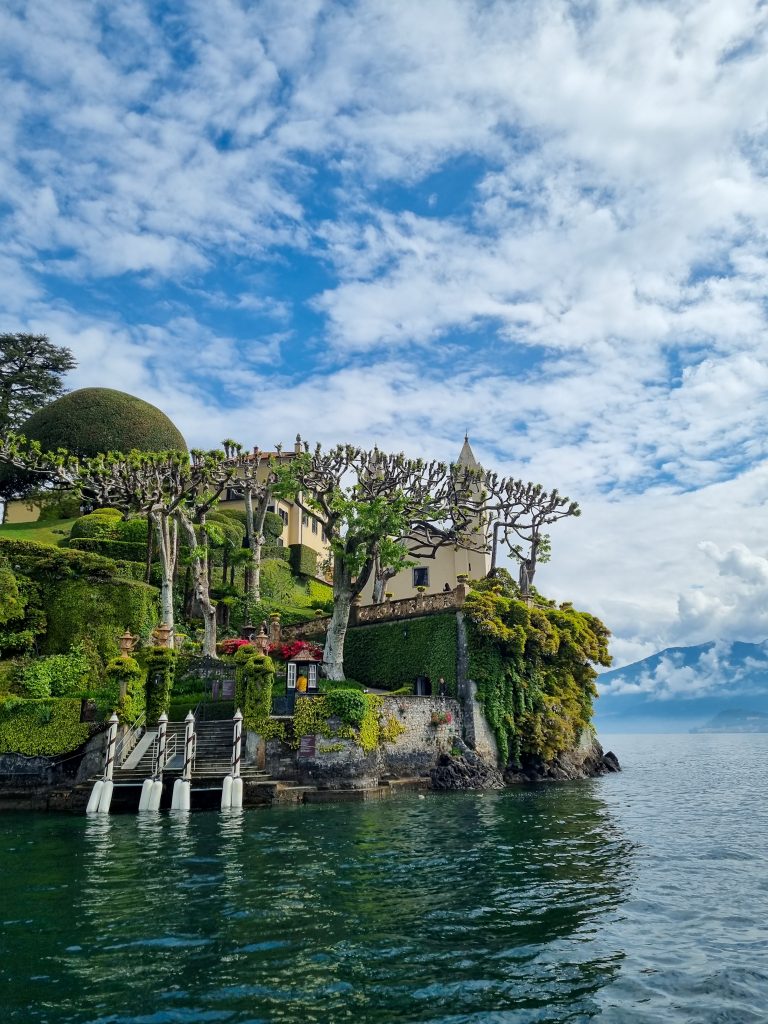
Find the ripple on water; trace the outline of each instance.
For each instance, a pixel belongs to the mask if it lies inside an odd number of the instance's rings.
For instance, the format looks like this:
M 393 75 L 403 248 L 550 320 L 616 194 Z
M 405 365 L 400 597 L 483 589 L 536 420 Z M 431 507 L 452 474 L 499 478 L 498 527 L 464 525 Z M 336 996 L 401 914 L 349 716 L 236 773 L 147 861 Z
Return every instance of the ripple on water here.
M 765 1021 L 768 996 L 767 912 L 768 806 L 760 788 L 746 782 L 768 767 L 768 738 L 745 737 L 742 764 L 720 737 L 618 738 L 610 743 L 628 767 L 624 774 L 592 783 L 365 805 L 331 805 L 240 814 L 86 819 L 8 815 L 1 819 L 0 876 L 5 880 L 0 965 L 5 1021 L 39 1024 L 140 1024 L 165 1021 L 292 1022 L 545 1024 L 602 1019 L 608 1023 Z

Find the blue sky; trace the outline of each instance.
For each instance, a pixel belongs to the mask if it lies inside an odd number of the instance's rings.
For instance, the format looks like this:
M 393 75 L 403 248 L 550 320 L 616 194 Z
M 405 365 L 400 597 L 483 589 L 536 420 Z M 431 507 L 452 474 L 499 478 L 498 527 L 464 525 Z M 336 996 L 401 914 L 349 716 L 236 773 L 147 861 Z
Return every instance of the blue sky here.
M 111 385 L 137 394 L 167 410 L 194 445 L 214 445 L 227 435 L 264 446 L 301 434 L 328 443 L 344 440 L 443 458 L 457 455 L 465 427 L 483 464 L 556 487 L 582 503 L 583 517 L 553 532 L 553 562 L 541 571 L 541 589 L 602 614 L 615 633 L 618 664 L 673 643 L 768 637 L 766 533 L 768 375 L 766 321 L 768 211 L 766 10 L 761 3 L 514 0 L 380 0 L 151 3 L 9 0 L 0 12 L 3 107 L 0 116 L 0 329 L 44 331 L 79 357 L 70 386 Z

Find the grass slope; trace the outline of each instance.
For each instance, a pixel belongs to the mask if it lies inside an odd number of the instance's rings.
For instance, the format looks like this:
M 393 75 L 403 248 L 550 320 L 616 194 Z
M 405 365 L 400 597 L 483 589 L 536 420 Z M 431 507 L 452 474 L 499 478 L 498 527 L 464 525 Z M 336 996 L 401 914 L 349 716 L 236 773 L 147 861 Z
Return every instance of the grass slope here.
M 75 519 L 0 525 L 0 537 L 16 540 L 31 541 L 37 543 L 59 546 L 64 539 L 69 536 L 70 531 Z

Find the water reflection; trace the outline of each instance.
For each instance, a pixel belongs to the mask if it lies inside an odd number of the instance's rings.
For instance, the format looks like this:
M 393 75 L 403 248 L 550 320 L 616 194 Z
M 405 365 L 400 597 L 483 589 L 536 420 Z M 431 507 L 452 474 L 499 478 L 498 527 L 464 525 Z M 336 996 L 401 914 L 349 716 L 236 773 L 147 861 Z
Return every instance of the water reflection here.
M 251 812 L 61 819 L 64 874 L 55 884 L 79 895 L 74 913 L 47 924 L 40 951 L 55 963 L 56 1009 L 35 1011 L 18 975 L 14 990 L 19 1019 L 55 1021 L 134 1021 L 155 1013 L 154 1019 L 251 1021 L 375 1021 L 564 1020 L 590 1016 L 596 991 L 617 971 L 621 954 L 596 940 L 627 889 L 632 852 L 605 806 L 589 786 L 523 792 Z

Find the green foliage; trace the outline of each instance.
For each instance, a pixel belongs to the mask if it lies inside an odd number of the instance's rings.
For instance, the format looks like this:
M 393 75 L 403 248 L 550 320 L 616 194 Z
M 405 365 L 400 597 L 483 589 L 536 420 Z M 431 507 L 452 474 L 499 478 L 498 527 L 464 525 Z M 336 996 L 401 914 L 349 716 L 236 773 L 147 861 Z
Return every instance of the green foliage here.
M 327 692 L 325 699 L 325 706 L 328 714 L 339 718 L 344 722 L 359 728 L 362 723 L 368 709 L 365 693 L 357 689 L 347 688 L 337 688 Z
M 40 642 L 41 653 L 53 653 L 67 649 L 71 643 L 81 639 L 91 639 L 102 658 L 106 660 L 118 654 L 118 638 L 128 628 L 132 633 L 146 636 L 158 620 L 158 597 L 156 589 L 143 583 L 115 577 L 111 580 L 67 579 L 61 581 L 55 589 L 41 588 L 43 606 L 47 621 L 47 632 Z
M 477 697 L 495 734 L 503 763 L 511 758 L 516 764 L 528 757 L 549 759 L 574 745 L 582 728 L 590 723 L 593 699 L 597 694 L 594 682 L 597 675 L 594 664 L 610 665 L 608 649 L 609 632 L 600 620 L 590 614 L 577 611 L 570 606 L 529 608 L 523 603 L 489 589 L 484 593 L 471 593 L 464 608 L 470 627 L 469 675 L 478 685 Z
M 329 585 L 321 582 L 313 578 L 308 578 L 306 586 L 310 607 L 323 610 L 329 614 L 333 611 L 333 588 Z
M 280 515 L 274 512 L 268 512 L 265 515 L 263 532 L 266 539 L 267 544 L 281 537 L 284 527 L 283 521 Z
M 243 714 L 243 722 L 245 729 L 255 732 L 266 739 L 278 737 L 282 738 L 285 733 L 283 723 L 271 719 L 272 697 L 275 673 L 275 667 L 272 659 L 251 649 L 249 655 L 239 658 L 242 683 L 244 689 Z M 249 649 L 241 648 L 238 654 Z
M 87 388 L 70 392 L 32 415 L 22 426 L 20 432 L 30 440 L 37 440 L 44 451 L 62 448 L 81 457 L 91 457 L 111 451 L 127 453 L 134 449 L 144 451 L 187 450 L 184 439 L 168 417 L 157 408 L 129 394 L 107 388 Z
M 153 647 L 146 654 L 144 660 L 146 671 L 146 719 L 148 724 L 156 724 L 161 714 L 168 713 L 176 668 L 176 655 L 173 650 L 159 647 Z
M 130 657 L 118 657 L 111 660 L 106 668 L 105 679 L 108 689 L 115 694 L 117 715 L 122 723 L 132 724 L 146 712 L 146 679 L 144 671 L 136 660 Z M 125 695 L 121 701 L 119 696 L 122 684 L 125 684 Z
M 215 546 L 221 546 L 227 544 L 234 549 L 242 548 L 246 533 L 244 523 L 217 510 L 208 513 L 207 523 L 216 527 L 220 534 L 215 542 Z
M 266 543 L 262 548 L 262 563 L 267 560 L 280 560 L 286 562 L 290 562 L 290 553 L 288 548 L 275 544 Z
M 6 557 L 0 554 L 0 624 L 4 624 L 22 617 L 25 605 L 16 577 Z
M 385 742 L 392 742 L 405 728 L 392 716 L 385 716 L 383 712 L 384 701 L 382 697 L 353 690 L 337 689 L 323 696 L 297 698 L 294 714 L 294 732 L 293 745 L 298 748 L 302 735 L 320 735 L 327 739 L 351 739 L 368 754 Z
M 145 565 L 147 554 L 147 542 L 132 542 L 112 539 L 106 538 L 76 538 L 70 541 L 71 549 L 93 552 L 111 559 L 135 562 Z M 155 552 L 154 559 L 158 558 Z
M 344 649 L 344 665 L 349 674 L 367 685 L 387 689 L 401 688 L 405 680 L 413 680 L 420 675 L 429 676 L 434 687 L 441 676 L 445 679 L 448 693 L 456 695 L 456 681 L 457 624 L 455 614 L 448 613 L 348 629 Z
M 60 654 L 34 659 L 23 664 L 18 673 L 18 683 L 23 694 L 30 698 L 67 697 L 80 695 L 99 680 L 99 662 L 94 660 L 93 651 L 88 651 L 82 641 L 72 645 L 68 654 Z
M 149 521 L 144 517 L 136 516 L 129 519 L 122 519 L 116 523 L 116 539 L 123 542 L 130 542 L 141 544 L 146 548 L 149 531 Z
M 264 600 L 273 602 L 277 604 L 288 604 L 293 602 L 297 586 L 287 563 L 274 559 L 262 561 L 260 575 L 262 596 Z
M 116 526 L 122 518 L 122 513 L 117 509 L 105 508 L 77 518 L 70 531 L 70 539 L 91 538 L 100 539 L 113 538 L 117 537 Z
M 347 689 L 363 691 L 366 687 L 361 683 L 351 679 L 339 680 L 321 679 L 319 682 L 319 689 L 321 693 L 327 694 L 334 690 L 343 689 Z
M 317 566 L 318 554 L 314 549 L 302 544 L 291 544 L 289 547 L 290 556 L 289 554 L 291 568 L 294 574 L 298 576 L 314 576 L 317 572 Z
M 65 754 L 77 749 L 89 738 L 89 724 L 80 722 L 81 701 L 74 699 L 23 700 L 8 698 L 0 703 L 0 753 L 16 753 L 29 756 Z
M 219 515 L 226 517 L 239 523 L 242 525 L 244 530 L 246 525 L 246 513 L 244 509 L 226 508 L 221 506 L 216 510 Z

